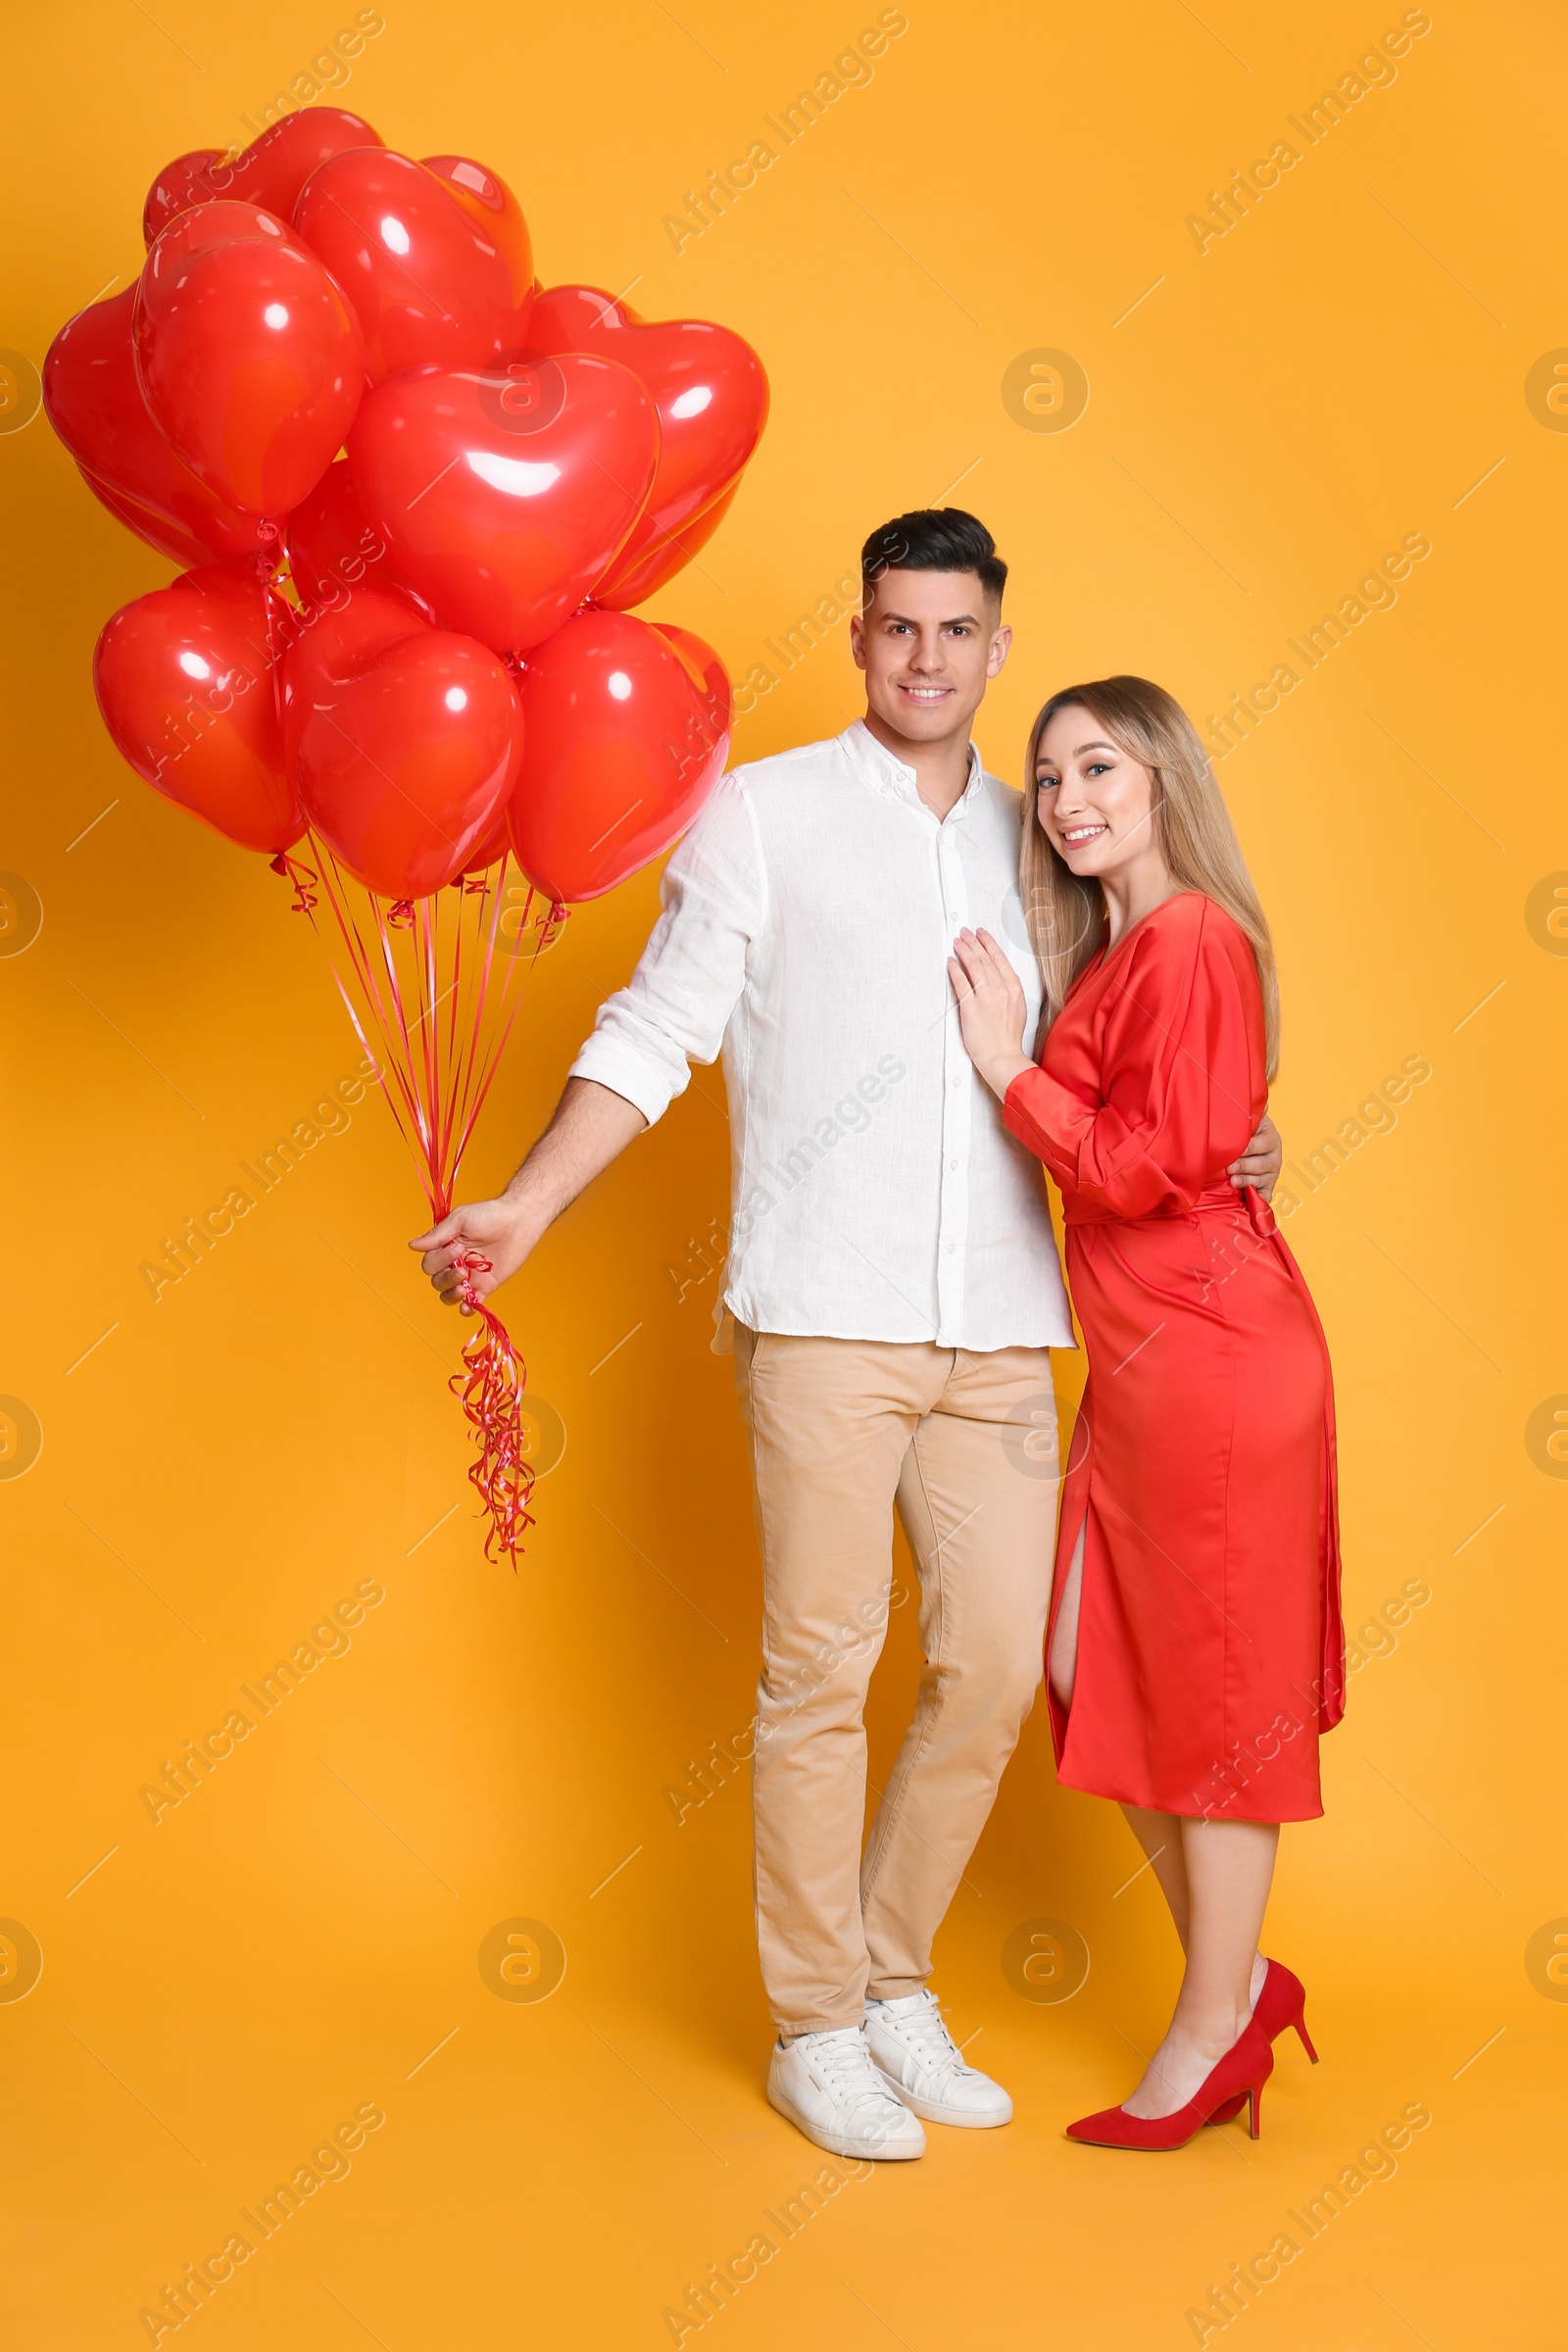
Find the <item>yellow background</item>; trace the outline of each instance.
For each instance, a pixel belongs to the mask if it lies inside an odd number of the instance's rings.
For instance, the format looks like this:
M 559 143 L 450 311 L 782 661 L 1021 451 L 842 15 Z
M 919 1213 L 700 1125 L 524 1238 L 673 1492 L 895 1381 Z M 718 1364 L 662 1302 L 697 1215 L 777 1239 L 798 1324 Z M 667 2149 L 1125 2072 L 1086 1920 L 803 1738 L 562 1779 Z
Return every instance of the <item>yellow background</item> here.
M 1123 667 L 1161 679 L 1206 721 L 1413 530 L 1433 552 L 1220 769 L 1281 948 L 1287 1046 L 1274 1110 L 1298 1158 L 1412 1054 L 1433 1074 L 1290 1220 L 1338 1364 L 1349 1623 L 1422 1579 L 1432 1597 L 1352 1679 L 1348 1720 L 1326 1745 L 1327 1820 L 1288 1833 L 1267 1942 L 1306 1979 L 1322 2067 L 1284 2043 L 1257 2146 L 1229 2129 L 1160 2166 L 1067 2146 L 1062 2123 L 1128 2088 L 1173 1996 L 1177 1951 L 1111 1808 L 1055 1789 L 1039 1710 L 939 1943 L 937 1981 L 971 2054 L 1013 2087 L 1018 2121 L 843 2187 L 707 2328 L 727 2345 L 1152 2351 L 1197 2340 L 1186 2315 L 1412 2101 L 1434 2120 L 1225 2333 L 1302 2352 L 1541 2346 L 1558 2310 L 1563 2007 L 1526 1946 L 1568 1908 L 1561 1840 L 1562 1484 L 1529 1418 L 1562 1391 L 1561 946 L 1528 900 L 1568 862 L 1559 756 L 1564 438 L 1525 379 L 1568 335 L 1562 289 L 1564 20 L 1549 6 L 1434 0 L 1431 31 L 1230 232 L 1200 253 L 1185 220 L 1400 19 L 1397 7 L 1141 0 L 1118 10 L 908 0 L 908 31 L 715 223 L 677 254 L 662 221 L 877 18 L 874 6 L 623 0 L 599 10 L 392 0 L 338 95 L 408 152 L 468 151 L 502 172 L 528 210 L 544 276 L 626 288 L 644 313 L 723 318 L 764 355 L 774 414 L 749 481 L 709 554 L 651 608 L 709 636 L 738 678 L 846 570 L 870 524 L 957 485 L 1012 560 L 1013 658 L 982 710 L 982 747 L 1012 780 L 1032 710 L 1059 683 Z M 729 1366 L 708 1353 L 711 1277 L 678 1297 L 669 1273 L 727 1206 L 722 1089 L 712 1070 L 564 1221 L 502 1302 L 567 1438 L 519 1575 L 484 1562 L 446 1378 L 458 1341 L 403 1249 L 420 1207 L 411 1167 L 374 1098 L 155 1305 L 137 1270 L 356 1061 L 320 951 L 270 873 L 158 800 L 121 764 L 96 720 L 88 662 L 102 620 L 170 571 L 93 504 L 41 417 L 0 441 L 8 514 L 5 865 L 39 895 L 43 930 L 0 970 L 9 1063 L 3 1390 L 38 1416 L 42 1455 L 0 1491 L 7 1673 L 1 1909 L 42 1946 L 42 1979 L 0 2014 L 16 2341 L 44 2351 L 145 2343 L 139 2314 L 365 2103 L 387 2120 L 191 2323 L 209 2350 L 667 2344 L 663 2311 L 760 2230 L 819 2160 L 761 2101 L 768 2034 L 752 1952 L 746 1790 L 735 1781 L 679 1823 L 664 1790 L 751 1717 L 759 1578 Z M 352 9 L 58 3 L 12 18 L 6 342 L 36 364 L 65 317 L 137 269 L 142 193 L 172 153 L 242 138 Z M 580 913 L 542 965 L 463 1189 L 493 1189 L 542 1122 L 598 1001 L 629 972 L 657 904 L 652 873 Z M 137 1792 L 365 1579 L 386 1599 L 202 1788 L 154 1826 Z M 836 731 L 858 707 L 842 629 L 759 701 L 736 737 L 738 759 Z M 1006 1936 L 1040 1916 L 1076 1928 L 1093 1967 L 1071 2001 L 1027 2003 L 1001 1972 Z M 526 1917 L 561 1937 L 566 1977 L 542 2003 L 496 1998 L 477 1962 L 491 1929 Z M 1068 431 L 1024 430 L 1001 393 L 1009 366 L 1039 348 L 1072 355 L 1091 398 Z M 878 1771 L 907 1712 L 916 1657 L 903 1609 L 874 1704 Z

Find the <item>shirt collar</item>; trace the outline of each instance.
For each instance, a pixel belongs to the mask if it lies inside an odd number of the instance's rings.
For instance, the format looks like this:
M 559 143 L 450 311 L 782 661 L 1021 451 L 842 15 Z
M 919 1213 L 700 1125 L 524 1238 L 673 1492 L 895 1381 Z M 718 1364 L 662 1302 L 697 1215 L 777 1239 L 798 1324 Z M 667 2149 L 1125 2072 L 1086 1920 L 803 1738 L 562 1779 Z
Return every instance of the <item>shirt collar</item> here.
M 900 760 L 874 736 L 861 718 L 855 720 L 839 739 L 856 770 L 870 787 L 886 798 L 898 799 L 931 816 L 931 812 L 919 797 L 914 770 Z M 978 747 L 971 741 L 969 748 L 969 780 L 963 795 L 949 815 L 956 819 L 978 794 L 985 774 Z

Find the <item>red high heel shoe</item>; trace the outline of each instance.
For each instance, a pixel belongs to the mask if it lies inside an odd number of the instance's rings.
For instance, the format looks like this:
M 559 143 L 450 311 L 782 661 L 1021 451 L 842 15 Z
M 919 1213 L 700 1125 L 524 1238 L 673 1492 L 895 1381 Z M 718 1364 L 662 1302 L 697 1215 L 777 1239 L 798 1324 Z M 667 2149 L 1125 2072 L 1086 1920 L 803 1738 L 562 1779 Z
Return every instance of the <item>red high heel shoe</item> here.
M 1166 2151 L 1188 2144 L 1223 2105 L 1234 2113 L 1249 2102 L 1250 2136 L 1260 2136 L 1260 2096 L 1274 2065 L 1271 2041 L 1257 2025 L 1255 2014 L 1230 2050 L 1218 2061 L 1191 2100 L 1173 2114 L 1158 2118 L 1134 2117 L 1120 2106 L 1098 2112 L 1067 2127 L 1067 2136 L 1087 2144 L 1150 2151 Z
M 1251 2020 L 1272 2043 L 1287 2028 L 1294 2028 L 1311 2063 L 1318 2064 L 1318 2055 L 1306 2030 L 1304 2019 L 1304 1988 L 1299 1980 L 1282 1964 L 1267 1959 L 1265 1976 Z M 1216 2125 L 1233 2120 L 1248 2100 L 1245 2092 L 1229 2100 L 1207 2119 Z
M 1304 2019 L 1304 1988 L 1300 1981 L 1281 1963 L 1267 1960 L 1265 1977 L 1253 2013 L 1253 2019 L 1271 2041 L 1288 2028 L 1294 2028 L 1310 2062 L 1317 2064 L 1318 2055 L 1306 2030 Z

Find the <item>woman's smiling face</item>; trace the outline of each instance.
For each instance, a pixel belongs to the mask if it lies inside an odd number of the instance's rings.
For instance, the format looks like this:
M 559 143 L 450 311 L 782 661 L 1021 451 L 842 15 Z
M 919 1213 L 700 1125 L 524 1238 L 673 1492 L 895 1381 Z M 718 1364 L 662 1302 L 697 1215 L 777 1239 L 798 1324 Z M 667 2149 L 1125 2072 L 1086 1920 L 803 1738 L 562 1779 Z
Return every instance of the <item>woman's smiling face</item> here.
M 1110 742 L 1102 724 L 1083 706 L 1069 705 L 1057 710 L 1041 736 L 1036 755 L 1036 810 L 1039 823 L 1058 855 L 1076 876 L 1098 879 L 1121 874 L 1151 859 L 1162 864 L 1153 822 L 1153 780 L 1149 769 Z

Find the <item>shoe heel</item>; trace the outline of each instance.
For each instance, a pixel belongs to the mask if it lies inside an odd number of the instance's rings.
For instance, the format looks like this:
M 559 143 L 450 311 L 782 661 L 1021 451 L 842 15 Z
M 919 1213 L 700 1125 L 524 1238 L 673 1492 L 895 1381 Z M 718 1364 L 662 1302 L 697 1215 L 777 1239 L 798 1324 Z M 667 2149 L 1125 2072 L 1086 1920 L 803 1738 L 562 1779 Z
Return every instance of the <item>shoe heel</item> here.
M 1296 2031 L 1309 2061 L 1315 2065 L 1318 2061 L 1318 2054 L 1306 2030 L 1303 2007 L 1294 2022 Z
M 1260 2106 L 1262 2085 L 1252 2085 L 1249 2091 L 1250 2111 L 1250 2135 L 1254 2141 L 1260 2137 Z

